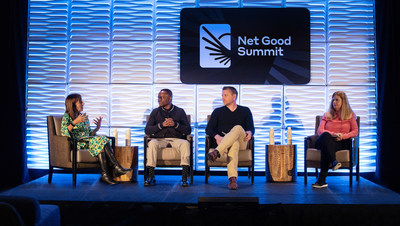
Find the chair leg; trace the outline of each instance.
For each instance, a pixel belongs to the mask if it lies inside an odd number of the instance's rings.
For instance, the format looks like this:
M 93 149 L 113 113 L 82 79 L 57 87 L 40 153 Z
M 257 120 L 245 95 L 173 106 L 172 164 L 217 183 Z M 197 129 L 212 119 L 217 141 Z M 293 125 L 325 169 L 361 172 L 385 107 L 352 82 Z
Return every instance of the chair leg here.
M 193 172 L 194 174 L 193 169 L 193 163 L 190 167 L 190 184 L 193 184 Z
M 353 168 L 351 165 L 350 170 L 350 178 L 349 179 L 350 187 L 352 187 L 353 173 Z
M 318 170 L 319 169 L 315 168 L 316 178 L 317 180 L 319 177 L 319 175 Z
M 72 160 L 72 174 L 73 184 L 73 188 L 77 187 L 76 186 L 76 178 L 77 162 L 77 142 L 74 138 L 73 145 L 73 149 L 72 153 L 73 151 Z
M 359 163 L 357 163 L 356 168 L 356 179 L 358 183 L 359 181 L 360 174 L 359 171 Z
M 73 170 L 73 174 L 72 172 L 73 176 L 73 186 L 75 189 L 76 185 L 76 178 L 77 180 L 76 170 Z
M 49 168 L 48 181 L 48 183 L 51 184 L 52 182 L 53 168 L 51 165 Z
M 208 181 L 209 175 L 210 171 L 209 173 L 209 168 L 210 167 L 206 166 L 205 171 L 205 182 L 207 185 Z
M 251 183 L 254 184 L 254 164 L 251 168 L 251 172 L 252 170 L 251 175 Z
M 77 172 L 77 165 L 76 160 L 75 158 L 75 162 L 72 163 L 72 173 L 73 185 L 74 189 L 76 187 L 76 183 L 77 175 L 76 176 Z
M 304 184 L 307 185 L 307 181 L 308 183 L 307 179 L 308 180 L 307 176 L 308 178 L 307 167 L 305 164 L 304 171 Z

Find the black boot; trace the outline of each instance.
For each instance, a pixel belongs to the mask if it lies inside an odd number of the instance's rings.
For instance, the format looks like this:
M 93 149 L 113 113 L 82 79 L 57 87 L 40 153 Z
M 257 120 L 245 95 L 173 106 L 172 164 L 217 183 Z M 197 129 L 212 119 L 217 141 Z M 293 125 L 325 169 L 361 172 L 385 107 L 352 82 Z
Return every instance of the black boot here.
M 116 177 L 127 174 L 129 172 L 133 170 L 131 168 L 127 169 L 121 166 L 115 157 L 113 153 L 109 144 L 107 143 L 104 149 L 104 153 L 105 152 L 113 170 L 113 173 L 115 177 Z
M 182 168 L 182 177 L 181 186 L 183 187 L 187 187 L 189 186 L 187 182 L 187 180 L 189 173 L 189 166 L 187 165 L 183 165 Z
M 318 179 L 316 183 L 312 184 L 312 187 L 317 188 L 321 188 L 328 187 L 328 185 L 325 180 L 327 176 L 327 172 L 320 172 Z
M 147 179 L 144 184 L 144 186 L 148 186 L 155 185 L 156 182 L 155 177 L 155 168 L 150 166 L 147 166 L 147 173 L 148 171 Z
M 116 184 L 115 180 L 114 182 L 112 178 L 112 176 L 111 178 L 108 171 L 108 167 L 106 155 L 104 152 L 100 152 L 102 153 L 99 153 L 98 157 L 101 168 L 101 181 L 108 184 Z

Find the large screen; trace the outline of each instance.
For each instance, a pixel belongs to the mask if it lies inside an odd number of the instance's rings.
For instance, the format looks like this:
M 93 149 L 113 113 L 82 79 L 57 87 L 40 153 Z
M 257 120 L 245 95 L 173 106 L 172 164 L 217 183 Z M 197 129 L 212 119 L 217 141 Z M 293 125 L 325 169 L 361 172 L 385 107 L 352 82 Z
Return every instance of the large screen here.
M 180 78 L 183 83 L 190 84 L 307 84 L 310 80 L 310 14 L 307 8 L 186 8 L 181 10 L 180 21 Z

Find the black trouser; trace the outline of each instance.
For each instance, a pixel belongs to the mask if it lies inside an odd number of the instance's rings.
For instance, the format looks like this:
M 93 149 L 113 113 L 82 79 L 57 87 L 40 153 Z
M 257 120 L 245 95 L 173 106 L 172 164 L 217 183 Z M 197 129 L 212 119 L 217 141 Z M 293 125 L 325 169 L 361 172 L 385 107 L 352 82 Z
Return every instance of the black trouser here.
M 335 137 L 331 137 L 333 136 L 327 132 L 325 132 L 319 136 L 316 142 L 316 148 L 320 150 L 321 150 L 321 159 L 320 164 L 321 172 L 327 172 L 330 167 L 331 163 L 336 160 L 336 152 L 340 150 L 346 150 L 351 149 L 351 139 L 347 139 L 339 141 L 336 141 Z

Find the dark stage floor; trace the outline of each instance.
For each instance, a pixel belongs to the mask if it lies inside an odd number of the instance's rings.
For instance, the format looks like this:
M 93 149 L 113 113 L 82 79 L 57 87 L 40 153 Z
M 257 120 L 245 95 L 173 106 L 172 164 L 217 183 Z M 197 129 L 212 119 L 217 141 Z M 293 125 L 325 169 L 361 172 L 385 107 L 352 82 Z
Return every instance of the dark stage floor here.
M 315 177 L 308 177 L 308 184 L 304 185 L 304 177 L 298 177 L 297 182 L 289 183 L 267 183 L 264 176 L 256 176 L 253 186 L 247 177 L 239 177 L 239 189 L 235 191 L 226 189 L 228 181 L 226 176 L 211 176 L 208 184 L 204 184 L 204 176 L 194 176 L 194 183 L 190 187 L 184 188 L 179 185 L 180 176 L 176 175 L 170 176 L 156 176 L 157 186 L 143 187 L 143 176 L 140 175 L 137 183 L 106 185 L 100 182 L 98 174 L 77 174 L 77 187 L 73 189 L 71 174 L 54 174 L 52 184 L 47 184 L 47 176 L 43 177 L 1 193 L 8 195 L 27 195 L 35 197 L 42 202 L 63 201 L 98 202 L 125 202 L 148 203 L 170 203 L 197 204 L 199 197 L 259 197 L 259 204 L 274 204 L 278 203 L 287 204 L 400 204 L 400 195 L 390 190 L 373 183 L 361 177 L 359 182 L 354 181 L 353 187 L 349 187 L 348 176 L 332 176 L 327 178 L 328 187 L 320 189 L 311 188 L 311 184 L 315 182 Z
M 400 195 L 360 177 L 360 183 L 354 182 L 353 187 L 349 187 L 348 176 L 332 176 L 327 179 L 329 187 L 321 189 L 314 189 L 310 186 L 316 178 L 310 177 L 308 185 L 304 185 L 304 178 L 299 176 L 297 182 L 289 183 L 267 183 L 264 176 L 257 176 L 253 185 L 247 177 L 239 177 L 239 190 L 233 191 L 227 189 L 227 176 L 211 176 L 208 184 L 204 184 L 204 176 L 194 176 L 194 184 L 186 188 L 181 188 L 179 182 L 181 176 L 156 176 L 158 185 L 150 187 L 143 187 L 143 176 L 139 176 L 139 182 L 130 184 L 106 185 L 100 182 L 98 174 L 78 174 L 76 188 L 73 188 L 71 174 L 54 174 L 52 184 L 48 184 L 46 176 L 1 193 L 3 195 L 32 196 L 38 198 L 42 204 L 55 204 L 60 207 L 61 225 L 191 225 L 241 225 L 347 225 L 400 225 Z M 209 198 L 209 202 L 198 202 L 199 197 L 219 197 L 214 199 Z M 254 201 L 251 197 L 258 197 L 258 203 Z

